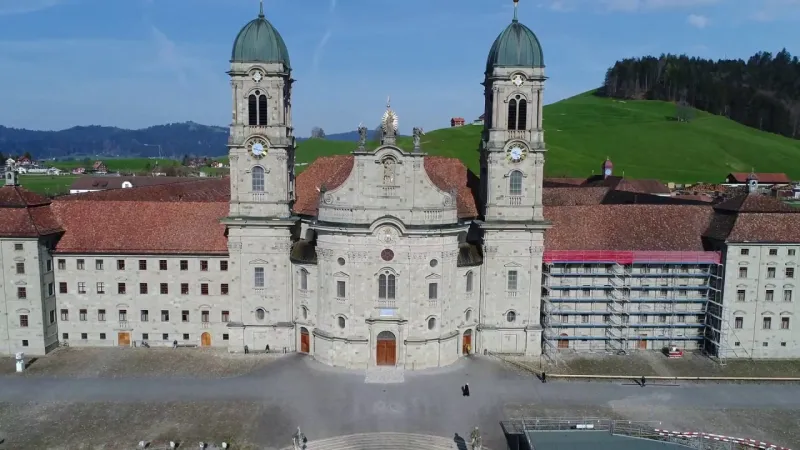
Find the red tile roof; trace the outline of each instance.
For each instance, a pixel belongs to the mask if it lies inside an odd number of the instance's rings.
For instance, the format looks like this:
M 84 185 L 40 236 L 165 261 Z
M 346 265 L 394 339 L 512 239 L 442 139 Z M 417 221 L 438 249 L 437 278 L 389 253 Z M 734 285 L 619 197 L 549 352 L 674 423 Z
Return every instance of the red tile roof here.
M 294 208 L 296 214 L 312 216 L 318 214 L 319 190 L 332 190 L 342 185 L 349 176 L 354 164 L 354 157 L 350 155 L 334 155 L 336 156 L 319 157 L 312 163 L 296 178 L 295 185 L 296 190 Z
M 134 187 L 190 182 L 198 180 L 196 178 L 182 177 L 138 176 L 83 176 L 73 182 L 69 189 L 74 190 L 90 190 L 123 189 L 123 183 L 128 182 Z
M 222 178 L 185 178 L 180 182 L 150 185 L 124 189 L 113 189 L 74 194 L 58 197 L 57 201 L 71 201 L 76 200 L 87 201 L 91 200 L 140 201 L 174 202 L 178 201 L 191 202 L 230 202 L 230 177 Z
M 434 184 L 441 190 L 447 192 L 454 192 L 457 196 L 458 218 L 474 218 L 478 216 L 478 210 L 475 198 L 476 197 L 478 178 L 468 170 L 461 160 L 453 158 L 426 156 L 424 159 L 424 167 L 428 176 Z
M 610 190 L 610 188 L 604 187 L 545 187 L 542 192 L 542 201 L 544 206 L 569 206 L 600 205 Z
M 791 183 L 791 179 L 784 173 L 754 173 L 759 183 L 770 184 L 776 184 Z M 746 183 L 751 174 L 749 173 L 739 172 L 741 173 L 730 173 L 725 179 L 730 183 Z
M 702 236 L 706 230 L 714 210 L 709 206 L 677 205 L 652 205 L 635 204 L 629 205 L 553 206 L 543 208 L 545 218 L 553 223 L 553 227 L 545 232 L 545 249 L 550 250 L 636 250 L 659 251 L 704 251 Z
M 74 200 L 70 201 L 55 201 L 51 207 L 66 231 L 56 246 L 56 253 L 109 253 L 132 254 L 228 254 L 226 228 L 219 220 L 228 214 L 229 206 L 227 202 L 139 201 L 91 200 Z M 126 192 L 133 192 L 137 189 L 126 189 Z
M 750 242 L 773 243 L 800 243 L 800 214 L 772 213 L 745 213 L 738 215 L 732 228 L 726 239 L 726 242 Z
M 38 237 L 58 233 L 64 231 L 50 209 L 50 201 L 42 196 L 28 191 L 18 186 L 5 186 L 0 188 L 0 237 Z

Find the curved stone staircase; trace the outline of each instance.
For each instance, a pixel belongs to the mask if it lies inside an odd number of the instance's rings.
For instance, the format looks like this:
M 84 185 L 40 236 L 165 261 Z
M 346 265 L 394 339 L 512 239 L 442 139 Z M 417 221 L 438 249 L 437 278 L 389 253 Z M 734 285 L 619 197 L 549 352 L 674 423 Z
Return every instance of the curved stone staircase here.
M 368 433 L 340 436 L 326 439 L 310 441 L 307 444 L 307 450 L 431 450 L 467 450 L 469 446 L 468 437 L 463 438 L 468 441 L 457 445 L 452 436 L 449 438 L 436 436 L 402 433 L 382 432 L 380 433 Z M 291 450 L 293 447 L 286 447 L 286 450 Z

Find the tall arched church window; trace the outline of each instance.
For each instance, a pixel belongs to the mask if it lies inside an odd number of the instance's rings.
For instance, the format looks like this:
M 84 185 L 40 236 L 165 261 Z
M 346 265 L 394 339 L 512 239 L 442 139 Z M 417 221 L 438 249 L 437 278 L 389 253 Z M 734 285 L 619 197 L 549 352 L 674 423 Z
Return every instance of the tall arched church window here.
M 396 280 L 395 275 L 391 274 L 381 274 L 378 279 L 379 289 L 379 299 L 395 299 L 396 287 Z
M 473 290 L 473 272 L 471 271 L 467 273 L 466 278 L 466 292 L 472 292 Z
M 509 101 L 508 112 L 508 130 L 523 130 L 527 129 L 527 101 L 519 95 L 517 95 Z
M 248 96 L 248 123 L 250 126 L 267 125 L 267 116 L 268 112 L 267 107 L 267 96 L 259 90 Z
M 252 192 L 263 192 L 265 188 L 265 173 L 264 168 L 258 166 L 254 166 L 251 172 L 252 182 Z
M 516 196 L 522 196 L 522 181 L 523 177 L 520 171 L 515 170 L 510 174 L 509 179 L 509 195 Z

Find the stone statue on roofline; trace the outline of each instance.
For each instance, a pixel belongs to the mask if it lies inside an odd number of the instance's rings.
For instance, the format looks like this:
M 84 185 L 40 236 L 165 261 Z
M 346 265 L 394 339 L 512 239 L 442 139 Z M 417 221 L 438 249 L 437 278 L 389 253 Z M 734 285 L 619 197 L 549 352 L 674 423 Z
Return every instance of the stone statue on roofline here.
M 364 150 L 366 145 L 368 130 L 363 124 L 360 124 L 358 128 L 359 137 L 358 146 L 359 150 Z
M 421 136 L 425 134 L 424 133 L 423 129 L 419 127 L 414 127 L 413 130 L 413 138 L 414 150 L 418 151 L 421 147 Z

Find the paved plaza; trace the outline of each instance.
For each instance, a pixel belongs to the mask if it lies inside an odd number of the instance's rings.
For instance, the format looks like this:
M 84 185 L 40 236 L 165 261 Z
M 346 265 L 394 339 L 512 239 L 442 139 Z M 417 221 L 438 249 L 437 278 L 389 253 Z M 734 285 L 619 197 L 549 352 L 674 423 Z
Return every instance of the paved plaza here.
M 580 416 L 660 422 L 659 427 L 686 430 L 697 430 L 762 439 L 797 448 L 800 438 L 796 425 L 800 419 L 800 384 L 684 384 L 677 386 L 640 386 L 624 383 L 550 382 L 543 384 L 530 374 L 486 357 L 471 357 L 446 368 L 427 371 L 398 373 L 357 371 L 326 367 L 301 354 L 265 358 L 260 364 L 248 364 L 240 374 L 222 373 L 217 379 L 188 374 L 130 373 L 78 372 L 35 370 L 36 365 L 65 355 L 49 356 L 34 363 L 25 375 L 0 375 L 0 438 L 6 439 L 0 448 L 70 449 L 75 448 L 133 448 L 139 440 L 177 440 L 187 442 L 228 440 L 245 448 L 284 448 L 291 445 L 291 433 L 300 425 L 311 442 L 343 435 L 379 432 L 416 433 L 446 438 L 467 437 L 474 426 L 480 426 L 486 447 L 499 450 L 506 447 L 498 421 L 522 416 L 573 417 Z M 469 382 L 472 396 L 463 397 L 459 386 Z

